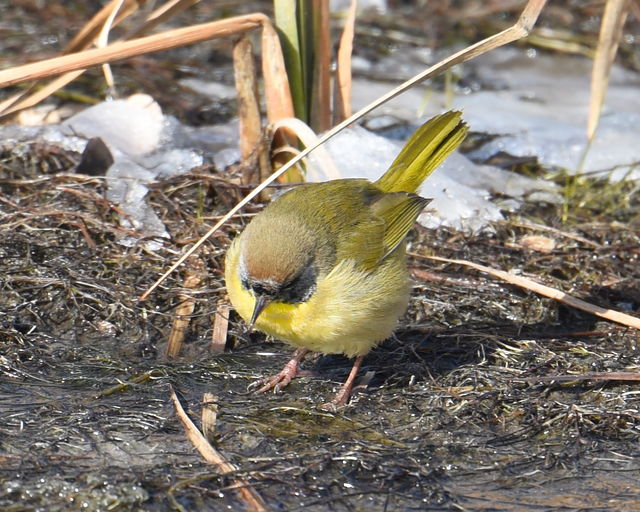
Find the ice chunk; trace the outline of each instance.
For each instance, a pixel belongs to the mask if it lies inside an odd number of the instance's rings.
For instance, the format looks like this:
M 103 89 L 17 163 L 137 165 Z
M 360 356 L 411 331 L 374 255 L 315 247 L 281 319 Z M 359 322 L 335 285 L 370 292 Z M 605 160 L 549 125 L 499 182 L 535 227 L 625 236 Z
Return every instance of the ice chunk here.
M 120 220 L 122 227 L 136 231 L 145 241 L 145 247 L 156 251 L 161 245 L 156 239 L 169 236 L 162 222 L 145 200 L 148 190 L 146 184 L 156 179 L 170 176 L 187 171 L 203 162 L 202 156 L 192 150 L 176 148 L 165 144 L 170 141 L 171 134 L 160 107 L 151 97 L 144 95 L 134 95 L 125 100 L 107 101 L 86 109 L 62 123 L 61 130 L 64 135 L 85 138 L 100 137 L 111 150 L 115 161 L 106 174 L 108 187 L 106 195 L 109 200 L 117 204 L 124 214 Z M 132 235 L 121 238 L 121 243 L 131 246 L 138 242 L 138 238 Z
M 163 125 L 163 117 L 160 107 L 150 96 L 139 94 L 124 100 L 116 100 L 103 102 L 86 109 L 66 120 L 61 125 L 62 133 L 69 136 L 79 136 L 87 139 L 99 136 L 107 144 L 114 155 L 121 152 L 133 157 L 146 154 L 156 149 L 160 141 Z
M 239 162 L 241 157 L 239 149 L 235 148 L 227 148 L 219 151 L 214 154 L 213 159 L 216 169 L 221 170 L 225 170 L 230 166 Z
M 515 156 L 536 156 L 542 165 L 552 168 L 562 168 L 572 172 L 577 170 L 587 144 L 586 133 L 592 60 L 579 56 L 538 54 L 534 51 L 517 48 L 500 48 L 465 64 L 462 70 L 473 83 L 460 89 L 451 104 L 445 94 L 426 85 L 414 87 L 375 111 L 376 115 L 390 114 L 414 123 L 418 119 L 423 121 L 446 108 L 460 108 L 472 131 L 500 135 L 473 153 L 473 158 L 484 160 L 502 150 Z M 639 177 L 640 147 L 637 134 L 640 123 L 640 74 L 614 65 L 598 131 L 581 170 L 587 172 L 611 173 L 611 179 Z M 389 90 L 389 85 L 359 78 L 354 81 L 354 108 L 360 108 Z M 381 74 L 398 72 L 397 63 L 384 68 L 384 61 L 379 61 L 376 70 Z M 402 62 L 419 62 L 421 55 L 404 55 Z
M 189 149 L 170 148 L 160 152 L 155 152 L 138 160 L 144 168 L 150 171 L 155 178 L 165 178 L 185 173 L 194 168 L 203 164 L 203 158 L 200 153 Z
M 140 237 L 147 239 L 144 243 L 149 250 L 157 250 L 163 245 L 156 239 L 161 238 L 169 238 L 169 234 L 161 220 L 144 199 L 148 192 L 146 184 L 154 179 L 156 175 L 130 160 L 121 158 L 112 165 L 108 172 L 108 188 L 106 194 L 107 199 L 119 205 L 120 210 L 124 213 L 120 220 L 121 226 L 137 232 L 139 236 L 125 236 L 119 240 L 123 245 L 132 246 L 138 243 Z
M 363 177 L 374 181 L 380 177 L 393 161 L 401 146 L 398 142 L 377 135 L 360 126 L 356 126 L 344 130 L 328 141 L 326 147 L 343 177 Z M 326 176 L 321 175 L 314 179 L 315 181 L 326 180 Z
M 193 127 L 180 124 L 178 120 L 168 116 L 165 122 L 165 129 L 163 133 L 163 139 L 166 139 L 171 145 L 186 148 L 200 149 L 210 155 L 214 155 L 219 151 L 230 149 L 239 150 L 239 123 L 237 119 L 233 119 L 225 124 Z

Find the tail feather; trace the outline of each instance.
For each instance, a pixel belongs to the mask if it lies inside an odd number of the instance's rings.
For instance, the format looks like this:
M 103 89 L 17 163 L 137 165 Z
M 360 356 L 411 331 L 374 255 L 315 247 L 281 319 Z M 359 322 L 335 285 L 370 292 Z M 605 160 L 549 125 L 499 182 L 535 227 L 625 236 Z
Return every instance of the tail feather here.
M 375 184 L 384 192 L 416 192 L 425 179 L 442 163 L 447 156 L 457 148 L 464 139 L 469 127 L 462 121 L 460 111 L 449 111 L 431 119 L 421 126 L 406 144 L 388 170 Z

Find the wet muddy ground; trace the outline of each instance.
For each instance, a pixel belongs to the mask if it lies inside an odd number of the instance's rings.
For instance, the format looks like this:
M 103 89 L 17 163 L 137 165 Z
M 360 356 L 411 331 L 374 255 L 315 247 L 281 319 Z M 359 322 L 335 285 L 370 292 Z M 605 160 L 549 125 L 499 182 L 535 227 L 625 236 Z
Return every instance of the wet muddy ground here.
M 328 399 L 350 368 L 348 359 L 324 356 L 306 363 L 316 376 L 297 380 L 282 393 L 257 396 L 245 393 L 251 381 L 280 369 L 291 349 L 245 333 L 242 324 L 232 315 L 229 338 L 237 346 L 223 355 L 212 354 L 209 347 L 216 305 L 224 296 L 220 267 L 224 251 L 239 221 L 209 243 L 201 256 L 208 271 L 199 290 L 183 290 L 180 271 L 144 304 L 136 300 L 182 248 L 210 223 L 198 220 L 198 208 L 215 214 L 235 191 L 220 180 L 202 178 L 206 170 L 156 185 L 151 199 L 175 237 L 166 250 L 155 253 L 118 246 L 117 211 L 102 200 L 102 180 L 69 174 L 75 155 L 52 154 L 34 145 L 23 159 L 5 153 L 1 159 L 0 333 L 1 403 L 0 503 L 5 510 L 168 510 L 177 503 L 186 510 L 216 510 L 239 506 L 225 479 L 204 462 L 187 440 L 169 399 L 168 384 L 172 384 L 197 422 L 204 392 L 216 395 L 219 409 L 215 444 L 275 509 L 360 510 L 366 507 L 412 510 L 633 510 L 640 506 L 636 483 L 639 469 L 640 393 L 633 382 L 537 382 L 530 377 L 638 370 L 638 332 L 597 319 L 460 267 L 412 260 L 412 268 L 432 273 L 427 281 L 416 279 L 411 306 L 396 335 L 365 360 L 365 371 L 375 372 L 368 390 L 337 414 L 321 412 L 314 406 Z M 519 227 L 519 218 L 494 227 L 496 233 L 478 236 L 420 229 L 412 246 L 414 252 L 461 258 L 519 271 L 600 305 L 638 313 L 640 222 L 636 193 L 626 207 L 606 219 L 587 207 L 571 227 L 558 225 L 556 207 L 530 206 L 537 219 L 588 240 L 588 244 L 556 233 L 556 248 L 546 255 L 523 248 L 518 241 L 533 230 Z M 163 355 L 174 308 L 184 293 L 192 294 L 197 304 L 183 356 L 168 362 Z
M 248 384 L 281 368 L 292 349 L 246 332 L 239 319 L 231 314 L 228 352 L 214 355 L 210 342 L 217 309 L 225 295 L 221 274 L 225 248 L 247 218 L 238 218 L 207 243 L 199 258 L 206 271 L 198 289 L 184 289 L 184 270 L 177 272 L 145 303 L 136 299 L 176 257 L 242 194 L 232 176 L 208 167 L 154 185 L 149 199 L 173 237 L 160 252 L 121 246 L 118 209 L 104 200 L 104 178 L 73 174 L 80 156 L 36 143 L 4 149 L 0 155 L 0 511 L 118 510 L 239 510 L 243 505 L 227 477 L 203 460 L 185 436 L 168 394 L 171 384 L 198 425 L 204 392 L 215 395 L 218 407 L 217 429 L 210 440 L 274 510 L 594 510 L 640 510 L 640 388 L 632 380 L 543 382 L 534 378 L 595 372 L 639 371 L 638 331 L 609 323 L 462 267 L 413 258 L 410 264 L 417 274 L 411 305 L 395 336 L 373 351 L 364 363 L 370 386 L 335 415 L 315 408 L 333 394 L 350 369 L 350 361 L 337 356 L 312 358 L 304 365 L 315 375 L 295 380 L 282 394 L 247 394 Z M 566 212 L 557 204 L 532 204 L 483 235 L 417 228 L 411 248 L 414 253 L 464 259 L 520 273 L 599 305 L 638 315 L 640 310 L 640 202 L 636 186 L 582 180 L 572 191 Z M 197 302 L 182 355 L 170 361 L 163 356 L 175 308 L 186 294 Z M 521 239 L 530 234 L 554 239 L 556 247 L 546 254 L 526 247 Z M 556 231 L 532 227 L 532 223 L 553 227 Z M 566 186 L 567 178 L 556 174 L 559 185 Z

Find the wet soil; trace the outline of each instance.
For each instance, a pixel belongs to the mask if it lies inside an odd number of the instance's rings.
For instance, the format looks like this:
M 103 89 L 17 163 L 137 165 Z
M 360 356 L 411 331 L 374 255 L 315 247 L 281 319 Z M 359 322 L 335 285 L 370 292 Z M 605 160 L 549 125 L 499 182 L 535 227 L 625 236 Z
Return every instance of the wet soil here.
M 632 510 L 640 507 L 640 496 L 635 485 L 639 469 L 640 395 L 634 382 L 540 382 L 529 378 L 639 369 L 638 331 L 611 324 L 459 267 L 412 259 L 412 269 L 429 272 L 427 280 L 417 278 L 410 308 L 395 336 L 366 357 L 363 374 L 374 372 L 367 392 L 358 394 L 349 407 L 334 414 L 315 408 L 328 399 L 348 372 L 351 363 L 342 357 L 318 357 L 305 364 L 315 376 L 296 380 L 282 394 L 248 395 L 248 385 L 282 366 L 292 350 L 255 334 L 248 337 L 241 322 L 232 315 L 229 337 L 236 347 L 224 354 L 212 354 L 209 343 L 217 305 L 225 296 L 220 270 L 224 251 L 240 220 L 209 242 L 200 257 L 207 269 L 201 288 L 186 291 L 179 271 L 143 304 L 136 300 L 184 246 L 205 230 L 211 219 L 198 217 L 199 209 L 216 214 L 237 191 L 209 168 L 156 184 L 149 198 L 175 238 L 159 253 L 119 246 L 118 211 L 102 198 L 103 180 L 69 173 L 78 157 L 32 146 L 22 159 L 12 152 L 1 155 L 0 284 L 0 505 L 6 510 L 169 510 L 178 504 L 186 510 L 217 510 L 240 507 L 228 481 L 202 460 L 186 439 L 167 394 L 171 383 L 197 422 L 204 392 L 216 395 L 219 411 L 214 443 L 275 509 L 360 510 L 369 507 L 392 510 Z M 558 224 L 559 207 L 528 205 L 537 220 L 558 228 L 555 250 L 546 254 L 524 248 L 518 240 L 532 233 L 517 217 L 495 226 L 492 233 L 476 236 L 419 229 L 411 248 L 415 252 L 470 260 L 517 271 L 602 306 L 637 313 L 640 306 L 640 220 L 636 193 L 628 208 L 606 218 L 585 207 L 570 227 Z M 197 303 L 182 356 L 170 361 L 163 356 L 174 308 L 187 293 Z M 561 233 L 583 237 L 583 243 Z
M 205 268 L 199 288 L 184 288 L 185 269 L 174 274 L 144 303 L 136 298 L 243 193 L 233 175 L 207 167 L 155 184 L 148 198 L 173 237 L 157 252 L 117 243 L 127 232 L 119 227 L 117 207 L 104 200 L 104 178 L 74 174 L 80 156 L 35 142 L 0 152 L 0 511 L 114 510 L 118 511 L 239 510 L 245 507 L 226 476 L 204 461 L 188 441 L 169 398 L 169 384 L 176 390 L 186 410 L 198 425 L 204 393 L 213 393 L 218 405 L 217 429 L 209 438 L 274 510 L 510 510 L 640 510 L 640 390 L 634 381 L 579 379 L 580 374 L 639 370 L 638 331 L 604 321 L 459 266 L 412 257 L 410 264 L 417 276 L 409 309 L 395 335 L 367 356 L 362 373 L 369 386 L 336 414 L 316 408 L 330 398 L 350 370 L 350 360 L 336 356 L 311 358 L 304 364 L 314 375 L 296 380 L 280 394 L 252 395 L 246 389 L 253 381 L 281 369 L 292 349 L 256 334 L 248 335 L 240 319 L 231 315 L 227 352 L 218 355 L 211 350 L 212 326 L 225 294 L 221 273 L 226 246 L 247 220 L 240 216 L 206 244 L 197 262 Z M 568 206 L 532 203 L 481 235 L 417 228 L 410 248 L 414 253 L 469 260 L 526 275 L 604 307 L 640 315 L 640 202 L 636 186 L 583 180 L 571 187 Z M 169 360 L 164 354 L 175 308 L 188 295 L 196 302 L 182 355 Z M 521 237 L 535 234 L 553 239 L 556 246 L 547 254 L 527 248 Z M 543 381 L 557 375 L 577 375 L 574 381 Z M 565 187 L 569 179 L 556 174 L 557 183 Z

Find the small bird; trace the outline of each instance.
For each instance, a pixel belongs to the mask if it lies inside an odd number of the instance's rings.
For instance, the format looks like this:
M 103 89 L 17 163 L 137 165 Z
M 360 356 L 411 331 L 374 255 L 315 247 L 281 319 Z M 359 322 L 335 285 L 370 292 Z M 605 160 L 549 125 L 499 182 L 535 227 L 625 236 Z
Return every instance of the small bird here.
M 356 360 L 346 381 L 335 397 L 325 408 L 336 408 L 348 403 L 356 376 L 365 355 L 377 344 L 390 336 L 408 304 L 410 293 L 410 279 L 406 264 L 406 237 L 418 216 L 429 201 L 415 193 L 422 183 L 463 140 L 468 126 L 462 121 L 460 112 L 451 111 L 432 118 L 418 129 L 383 176 L 373 183 L 365 179 L 341 179 L 297 186 L 278 197 L 253 219 L 233 242 L 226 255 L 225 270 L 226 287 L 232 304 L 249 326 L 297 347 L 293 357 L 277 375 L 260 380 L 257 393 L 284 388 L 299 372 L 299 364 L 309 351 L 325 354 L 343 354 Z

